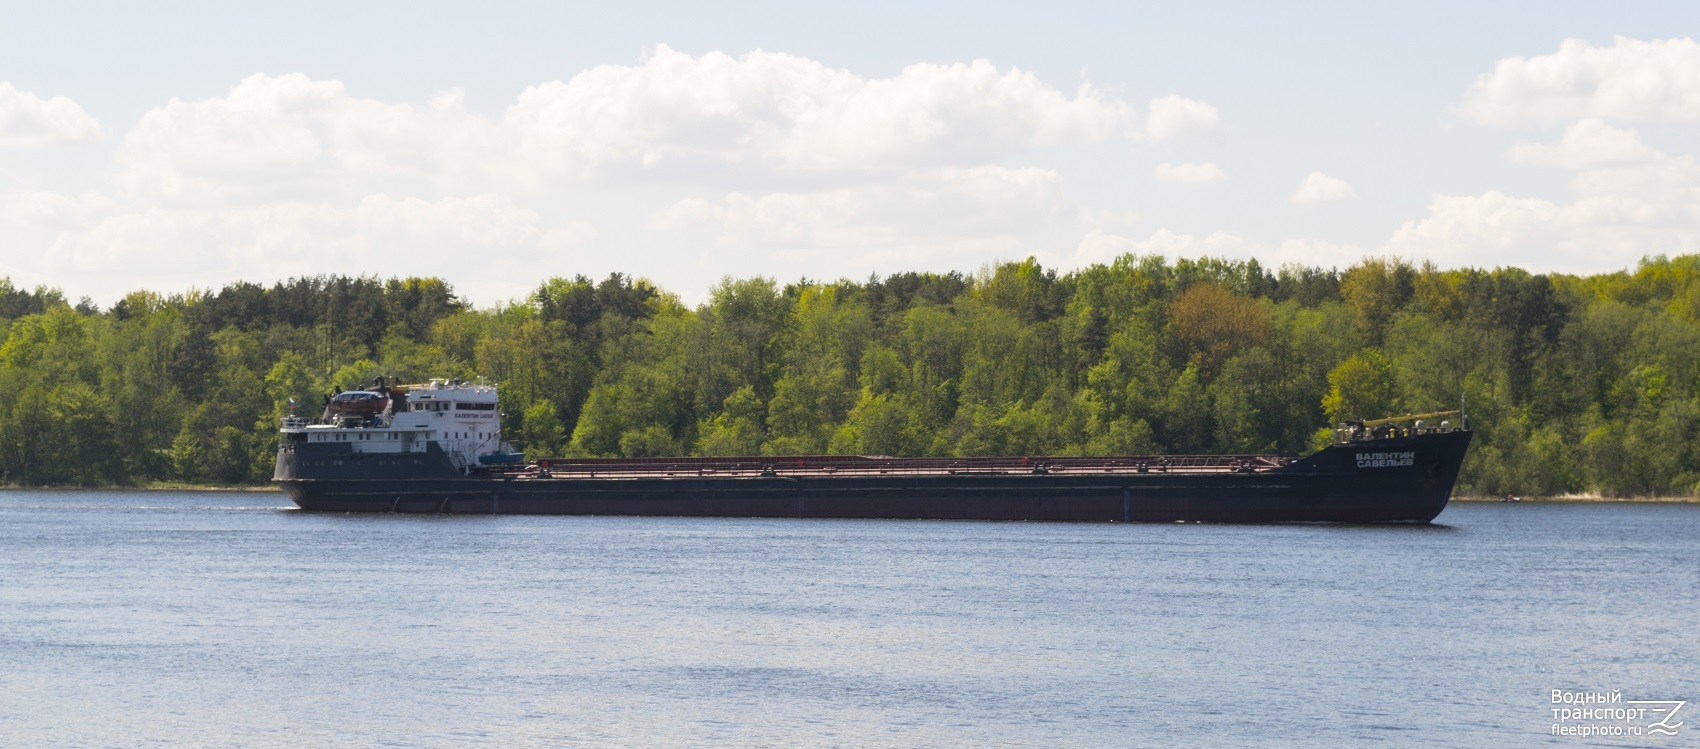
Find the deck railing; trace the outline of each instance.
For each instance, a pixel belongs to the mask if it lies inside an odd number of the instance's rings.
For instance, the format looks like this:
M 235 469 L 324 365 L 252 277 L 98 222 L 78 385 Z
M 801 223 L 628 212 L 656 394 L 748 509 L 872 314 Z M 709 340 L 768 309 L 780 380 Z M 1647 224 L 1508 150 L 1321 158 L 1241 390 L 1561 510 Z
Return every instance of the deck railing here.
M 1150 456 L 1081 457 L 896 458 L 880 456 L 778 456 L 768 457 L 548 459 L 532 463 L 488 466 L 486 471 L 518 478 L 751 476 L 790 477 L 847 475 L 1008 475 L 1012 474 L 1063 475 L 1146 473 L 1213 473 L 1258 472 L 1286 465 L 1290 459 L 1269 455 L 1156 455 Z

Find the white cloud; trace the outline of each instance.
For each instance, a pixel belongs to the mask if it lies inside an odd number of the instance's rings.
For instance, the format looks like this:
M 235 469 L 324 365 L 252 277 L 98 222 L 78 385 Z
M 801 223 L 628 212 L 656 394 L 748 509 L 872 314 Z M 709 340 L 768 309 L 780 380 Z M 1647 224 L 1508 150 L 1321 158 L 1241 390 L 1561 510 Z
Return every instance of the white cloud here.
M 0 216 L 15 224 L 57 229 L 68 228 L 83 224 L 113 207 L 113 201 L 104 195 L 90 191 L 78 197 L 70 197 L 47 191 L 25 191 L 14 195 L 0 212 Z
M 1287 239 L 1269 250 L 1258 253 L 1257 257 L 1268 266 L 1272 267 L 1292 263 L 1317 267 L 1344 268 L 1356 263 L 1372 253 L 1357 245 L 1323 240 Z
M 1575 198 L 1569 202 L 1514 197 L 1495 190 L 1474 196 L 1434 195 L 1425 217 L 1404 223 L 1390 239 L 1388 250 L 1464 263 L 1477 262 L 1488 253 L 1498 262 L 1583 272 L 1605 267 L 1624 267 L 1647 255 L 1689 253 L 1700 250 L 1700 172 L 1691 156 L 1670 156 L 1647 146 L 1635 131 L 1613 128 L 1593 119 L 1572 125 L 1558 144 L 1520 144 L 1511 148 L 1511 158 L 1520 163 L 1555 166 L 1576 172 L 1569 183 Z
M 0 81 L 0 146 L 35 146 L 82 141 L 97 138 L 101 133 L 100 124 L 73 100 L 64 96 L 43 99 L 30 92 L 21 91 L 8 82 Z
M 1142 239 L 1093 230 L 1078 243 L 1072 261 L 1075 266 L 1110 261 L 1123 253 L 1160 254 L 1170 258 L 1207 256 L 1255 258 L 1269 267 L 1292 261 L 1309 265 L 1345 267 L 1372 253 L 1435 261 L 1444 266 L 1514 265 L 1541 271 L 1589 273 L 1630 266 L 1644 256 L 1700 253 L 1700 170 L 1693 157 L 1668 155 L 1648 146 L 1637 132 L 1590 119 L 1574 123 L 1557 143 L 1514 145 L 1509 154 L 1514 163 L 1561 168 L 1570 171 L 1571 199 L 1557 201 L 1488 191 L 1478 195 L 1434 195 L 1422 217 L 1402 223 L 1380 247 L 1363 248 L 1352 244 L 1298 239 L 1266 243 L 1227 233 L 1191 234 L 1161 229 Z M 1352 194 L 1344 183 L 1314 172 L 1293 200 Z
M 526 252 L 574 246 L 594 237 L 594 228 L 581 220 L 550 228 L 535 211 L 495 194 L 430 201 L 377 194 L 350 205 L 275 202 L 239 209 L 148 209 L 112 213 L 81 227 L 59 232 L 48 253 L 45 268 L 53 273 L 99 276 L 131 286 L 172 278 L 169 288 L 180 288 L 188 281 L 218 286 L 238 278 L 271 278 L 327 272 L 349 274 L 444 274 L 461 267 L 475 269 L 502 265 L 504 251 Z
M 1146 134 L 1155 139 L 1166 139 L 1215 131 L 1219 124 L 1219 114 L 1217 108 L 1205 102 L 1173 95 L 1150 100 L 1146 128 Z
M 909 181 L 922 183 L 937 182 L 940 189 L 985 203 L 999 203 L 1048 198 L 1062 179 L 1057 171 L 1035 167 L 1013 168 L 987 165 L 968 168 L 944 168 L 916 174 Z
M 1172 182 L 1196 184 L 1220 181 L 1226 179 L 1225 173 L 1214 163 L 1189 163 L 1175 164 L 1165 163 L 1157 166 L 1153 175 L 1159 180 Z
M 539 247 L 551 250 L 563 250 L 583 245 L 597 238 L 598 233 L 594 225 L 586 221 L 575 220 L 568 221 L 563 228 L 546 230 L 538 243 Z
M 984 166 L 965 169 L 949 168 L 916 171 L 898 184 L 864 186 L 803 193 L 782 192 L 757 196 L 739 192 L 727 194 L 719 202 L 690 197 L 652 214 L 645 227 L 658 232 L 708 231 L 718 247 L 734 250 L 773 249 L 792 259 L 828 256 L 836 258 L 854 257 L 853 268 L 882 263 L 913 263 L 975 251 L 1003 252 L 1018 245 L 1017 236 L 1049 220 L 1058 207 L 1053 190 L 1060 177 L 1053 170 Z
M 337 81 L 292 74 L 249 76 L 216 97 L 168 100 L 144 113 L 113 150 L 109 183 L 61 193 L 38 190 L 0 195 L 0 229 L 45 256 L 34 264 L 108 300 L 144 283 L 170 288 L 320 273 L 441 273 L 470 288 L 491 287 L 501 262 L 523 268 L 514 278 L 590 265 L 665 276 L 693 246 L 718 253 L 728 272 L 766 272 L 774 260 L 809 259 L 815 268 L 913 267 L 932 258 L 972 267 L 989 254 L 1027 254 L 1050 227 L 1074 227 L 1083 208 L 1068 197 L 1058 170 L 1020 163 L 1047 148 L 1115 140 L 1142 123 L 1163 138 L 1211 129 L 1219 118 L 1209 104 L 1173 96 L 1152 102 L 1152 119 L 1141 122 L 1130 105 L 1089 85 L 1058 89 L 1031 73 L 983 61 L 912 65 L 886 77 L 866 76 L 794 55 L 764 52 L 690 55 L 661 45 L 634 65 L 600 65 L 564 79 L 531 86 L 495 115 L 468 111 L 465 93 L 450 89 L 413 104 L 359 96 Z M 663 189 L 677 196 L 704 196 L 651 204 L 644 229 L 698 235 L 680 243 L 636 245 L 627 225 Z M 558 210 L 614 214 L 590 224 Z M 1209 178 L 1213 164 L 1179 166 L 1194 178 Z M 586 251 L 610 229 L 606 252 Z
M 353 217 L 360 228 L 387 235 L 445 239 L 470 248 L 535 245 L 543 236 L 539 216 L 533 211 L 498 195 L 486 195 L 469 198 L 452 197 L 433 202 L 415 198 L 396 199 L 385 195 L 372 195 L 362 200 Z
M 943 259 L 982 260 L 986 253 L 1007 253 L 1020 244 L 1019 235 L 1035 218 L 1020 206 L 1005 205 L 1006 214 L 959 195 L 942 194 L 912 187 L 872 187 L 843 189 L 807 194 L 775 193 L 758 197 L 734 192 L 712 207 L 706 227 L 714 230 L 716 246 L 747 260 L 752 249 L 787 262 L 829 260 L 835 267 L 863 271 L 884 265 L 906 268 Z M 701 208 L 693 203 L 687 211 Z
M 1425 218 L 1404 223 L 1387 244 L 1388 251 L 1459 265 L 1498 263 L 1571 272 L 1596 272 L 1602 267 L 1626 267 L 1645 256 L 1657 254 L 1686 254 L 1700 251 L 1700 232 L 1692 209 L 1672 211 L 1666 206 L 1621 196 L 1585 199 L 1565 204 L 1530 198 L 1519 198 L 1492 191 L 1476 196 L 1434 196 Z
M 884 222 L 858 219 L 886 208 L 886 204 L 904 199 L 888 189 L 847 189 L 810 194 L 771 194 L 757 198 L 740 193 L 729 194 L 716 214 L 722 229 L 718 244 L 729 247 L 749 247 L 761 245 L 779 245 L 801 249 L 861 249 L 888 244 L 897 233 Z
M 652 231 L 684 231 L 706 225 L 711 225 L 720 219 L 721 214 L 714 204 L 704 198 L 690 198 L 678 201 L 666 208 L 651 214 L 645 224 L 645 228 Z
M 1106 232 L 1100 229 L 1093 229 L 1086 234 L 1076 247 L 1072 263 L 1073 267 L 1081 267 L 1095 263 L 1107 264 L 1123 254 L 1133 253 L 1137 254 L 1140 250 L 1136 240 Z
M 1479 196 L 1434 196 L 1428 207 L 1429 217 L 1404 223 L 1394 234 L 1389 244 L 1390 251 L 1418 253 L 1426 257 L 1440 257 L 1455 261 L 1465 261 L 1481 253 L 1502 251 L 1526 242 L 1532 235 L 1544 235 L 1562 212 L 1557 205 L 1545 200 L 1512 197 L 1497 191 L 1490 191 Z
M 1509 151 L 1508 156 L 1513 163 L 1554 166 L 1575 170 L 1604 165 L 1653 161 L 1662 156 L 1646 145 L 1635 131 L 1613 127 L 1598 119 L 1586 119 L 1574 124 L 1567 129 L 1560 143 L 1555 145 L 1541 144 L 1515 144 Z
M 1345 181 L 1319 172 L 1311 172 L 1290 198 L 1291 203 L 1304 205 L 1343 201 L 1357 198 L 1357 192 Z
M 1255 260 L 1272 269 L 1286 262 L 1323 267 L 1342 267 L 1352 264 L 1366 255 L 1364 250 L 1354 245 L 1291 238 L 1273 246 L 1222 231 L 1217 231 L 1204 236 L 1159 229 L 1143 240 L 1110 234 L 1099 230 L 1088 231 L 1077 246 L 1074 255 L 1066 264 L 1077 268 L 1096 263 L 1107 264 L 1124 254 L 1145 255 L 1160 255 L 1169 259 L 1210 257 Z
M 134 272 L 145 275 L 214 268 L 228 272 L 228 264 L 220 261 L 220 248 L 212 216 L 204 212 L 156 209 L 149 209 L 110 216 L 83 230 L 61 233 L 48 252 L 47 270 L 70 273 Z
M 652 168 L 677 163 L 686 165 L 751 163 L 775 168 L 831 169 L 983 163 L 1039 145 L 1107 139 L 1130 114 L 1128 107 L 1083 84 L 1072 97 L 1017 69 L 1002 73 L 989 62 L 911 65 L 892 78 L 870 79 L 805 58 L 759 51 L 736 58 L 716 51 L 695 58 L 662 45 L 639 66 L 602 65 L 573 77 L 528 88 L 504 117 L 505 126 L 522 137 L 526 152 L 557 171 L 579 174 L 612 163 Z
M 1501 126 L 1531 121 L 1549 121 L 1590 117 L 1641 121 L 1662 120 L 1687 121 L 1700 119 L 1700 45 L 1690 38 L 1644 41 L 1618 36 L 1611 47 L 1596 47 L 1582 39 L 1566 39 L 1555 53 L 1528 58 L 1514 57 L 1498 60 L 1492 73 L 1480 75 L 1459 106 L 1460 114 L 1471 121 Z
M 1255 250 L 1258 246 L 1238 236 L 1221 231 L 1202 237 L 1187 233 L 1179 233 L 1166 229 L 1159 229 L 1142 241 L 1108 233 L 1095 229 L 1088 232 L 1077 245 L 1071 266 L 1080 267 L 1095 263 L 1107 263 L 1124 254 L 1147 255 L 1161 255 L 1168 258 L 1209 256 L 1216 257 L 1237 256 Z
M 637 177 L 719 181 L 729 169 L 751 174 L 836 172 L 841 182 L 855 182 L 881 171 L 942 167 L 974 168 L 1048 145 L 1111 139 L 1133 115 L 1130 107 L 1085 85 L 1067 94 L 1020 70 L 1001 71 L 988 62 L 912 65 L 889 78 L 869 78 L 792 55 L 756 51 L 738 58 L 715 51 L 696 57 L 661 46 L 638 66 L 604 65 L 526 89 L 499 119 L 466 113 L 461 91 L 443 92 L 422 106 L 353 97 L 340 82 L 313 80 L 302 74 L 250 76 L 223 96 L 194 102 L 175 99 L 146 113 L 123 141 L 124 183 L 132 192 L 188 201 L 302 199 L 328 191 L 383 192 L 423 180 L 453 192 L 500 190 L 536 191 L 604 173 L 626 183 Z
M 338 81 L 315 81 L 299 73 L 280 76 L 254 75 L 242 81 L 223 97 L 191 102 L 175 99 L 146 113 L 125 138 L 120 157 L 127 168 L 120 181 L 133 192 L 194 200 L 309 198 L 349 189 L 371 188 L 360 180 L 430 180 L 463 188 L 484 186 L 491 174 L 513 166 L 503 151 L 504 139 L 491 120 L 465 114 L 458 91 L 440 94 L 425 108 L 351 97 Z
M 1533 198 L 1517 198 L 1493 190 L 1478 196 L 1434 196 L 1425 218 L 1404 223 L 1387 244 L 1388 251 L 1462 265 L 1491 262 L 1575 272 L 1595 272 L 1604 267 L 1626 267 L 1645 256 L 1657 254 L 1686 254 L 1700 251 L 1700 233 L 1692 207 L 1669 211 L 1669 207 L 1621 196 L 1579 200 L 1565 205 Z M 1692 188 L 1686 198 L 1695 199 Z

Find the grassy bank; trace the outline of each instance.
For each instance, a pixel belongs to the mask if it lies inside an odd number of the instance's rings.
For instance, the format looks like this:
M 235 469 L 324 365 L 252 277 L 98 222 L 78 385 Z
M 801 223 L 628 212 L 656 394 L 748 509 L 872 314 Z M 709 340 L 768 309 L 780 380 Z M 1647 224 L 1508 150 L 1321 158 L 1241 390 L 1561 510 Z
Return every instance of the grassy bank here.
M 23 485 L 11 484 L 0 486 L 0 490 L 9 491 L 108 491 L 131 492 L 172 491 L 179 492 L 272 492 L 279 491 L 276 487 L 266 484 L 221 485 L 211 484 L 196 484 L 176 482 L 150 482 L 145 484 L 125 485 Z
M 1577 494 L 1543 497 L 1518 496 L 1520 502 L 1566 503 L 1693 503 L 1700 504 L 1700 496 L 1646 496 L 1624 497 L 1605 497 L 1597 495 Z M 1473 502 L 1503 502 L 1504 496 L 1473 496 L 1454 496 L 1452 501 Z

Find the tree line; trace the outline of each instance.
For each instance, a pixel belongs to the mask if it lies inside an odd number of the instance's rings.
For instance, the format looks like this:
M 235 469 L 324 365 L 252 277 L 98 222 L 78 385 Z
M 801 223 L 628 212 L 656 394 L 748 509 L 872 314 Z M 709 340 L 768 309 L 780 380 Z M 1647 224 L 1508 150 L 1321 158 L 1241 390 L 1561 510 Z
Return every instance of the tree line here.
M 1303 453 L 1327 442 L 1330 426 L 1342 420 L 1455 408 L 1465 402 L 1477 437 L 1464 467 L 1460 490 L 1485 494 L 1597 492 L 1610 496 L 1700 493 L 1700 256 L 1646 259 L 1635 270 L 1586 276 L 1531 274 L 1517 268 L 1445 270 L 1374 257 L 1343 270 L 1217 259 L 1177 260 L 1132 255 L 1064 274 L 1030 260 L 989 265 L 976 273 L 905 273 L 859 281 L 779 283 L 769 278 L 726 278 L 694 309 L 648 282 L 624 276 L 550 278 L 522 301 L 475 309 L 440 279 L 317 277 L 178 294 L 136 291 L 105 310 L 46 288 L 23 290 L 0 278 L 0 481 L 15 485 L 263 482 L 270 477 L 277 425 L 292 398 L 314 416 L 328 391 L 360 387 L 374 378 L 486 377 L 499 384 L 507 436 L 530 456 L 837 454 L 933 456 L 1195 453 Z

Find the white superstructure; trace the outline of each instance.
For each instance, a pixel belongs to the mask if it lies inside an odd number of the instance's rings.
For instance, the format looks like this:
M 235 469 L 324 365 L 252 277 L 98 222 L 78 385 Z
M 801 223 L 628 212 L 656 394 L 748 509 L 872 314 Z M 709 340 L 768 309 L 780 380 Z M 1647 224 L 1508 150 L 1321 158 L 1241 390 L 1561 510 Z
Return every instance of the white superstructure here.
M 426 452 L 433 442 L 463 471 L 470 470 L 482 457 L 508 454 L 511 450 L 502 439 L 496 387 L 490 384 L 437 379 L 425 384 L 379 389 L 390 400 L 381 413 L 360 416 L 336 415 L 328 408 L 324 419 L 310 420 L 301 416 L 284 419 L 281 431 L 286 441 L 314 443 L 346 442 L 355 454 L 401 454 Z

